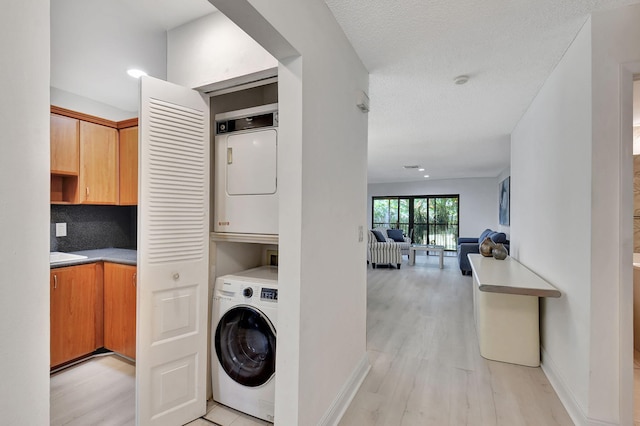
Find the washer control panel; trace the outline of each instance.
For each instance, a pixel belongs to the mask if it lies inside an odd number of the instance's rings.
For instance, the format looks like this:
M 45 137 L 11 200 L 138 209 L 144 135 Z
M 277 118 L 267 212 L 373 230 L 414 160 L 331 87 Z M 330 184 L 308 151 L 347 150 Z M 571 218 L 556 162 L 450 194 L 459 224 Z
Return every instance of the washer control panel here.
M 277 301 L 278 299 L 278 291 L 277 289 L 269 288 L 262 288 L 261 290 L 260 299 L 262 300 Z

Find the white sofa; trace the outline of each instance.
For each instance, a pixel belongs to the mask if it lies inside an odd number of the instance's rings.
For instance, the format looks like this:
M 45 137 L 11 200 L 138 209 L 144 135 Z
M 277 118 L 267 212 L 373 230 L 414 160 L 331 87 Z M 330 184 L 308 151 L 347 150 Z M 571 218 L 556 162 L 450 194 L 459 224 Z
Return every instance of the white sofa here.
M 387 242 L 391 242 L 399 245 L 401 251 L 401 255 L 405 255 L 409 258 L 411 243 L 411 238 L 404 235 L 404 242 L 397 242 L 388 236 L 387 231 L 391 228 L 378 227 L 380 228 L 374 228 L 375 231 L 380 231 L 385 238 L 386 238 Z

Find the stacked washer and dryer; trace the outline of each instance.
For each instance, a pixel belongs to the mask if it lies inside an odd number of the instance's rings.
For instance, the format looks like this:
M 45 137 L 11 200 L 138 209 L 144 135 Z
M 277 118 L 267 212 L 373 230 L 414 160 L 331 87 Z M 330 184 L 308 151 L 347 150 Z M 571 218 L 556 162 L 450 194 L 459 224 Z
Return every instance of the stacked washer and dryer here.
M 214 285 L 212 323 L 212 383 L 213 399 L 222 404 L 267 421 L 274 421 L 276 339 L 278 287 L 278 275 L 276 266 L 264 266 L 217 278 Z M 216 115 L 215 159 L 214 232 L 257 234 L 278 234 L 277 153 L 277 103 L 258 107 Z

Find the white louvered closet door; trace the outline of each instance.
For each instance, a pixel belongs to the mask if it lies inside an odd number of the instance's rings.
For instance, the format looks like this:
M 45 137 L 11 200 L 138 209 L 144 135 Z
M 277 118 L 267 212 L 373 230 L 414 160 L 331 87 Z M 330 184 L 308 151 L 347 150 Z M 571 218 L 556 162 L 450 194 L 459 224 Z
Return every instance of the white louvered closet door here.
M 136 390 L 137 425 L 182 425 L 204 414 L 206 409 L 208 259 L 209 163 L 209 101 L 196 91 L 149 77 L 141 79 L 139 179 L 138 234 L 138 292 Z

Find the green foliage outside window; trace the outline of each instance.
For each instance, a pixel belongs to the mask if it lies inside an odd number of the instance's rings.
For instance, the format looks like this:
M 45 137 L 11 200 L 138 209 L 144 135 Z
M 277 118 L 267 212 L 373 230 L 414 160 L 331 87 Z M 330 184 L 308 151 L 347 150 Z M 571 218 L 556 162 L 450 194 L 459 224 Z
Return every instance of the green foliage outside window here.
M 459 196 L 384 197 L 373 197 L 373 227 L 385 227 L 403 230 L 405 235 L 409 235 L 412 229 L 412 242 L 419 244 L 433 244 L 444 245 L 447 250 L 456 250 L 459 228 L 458 218 L 459 210 Z

